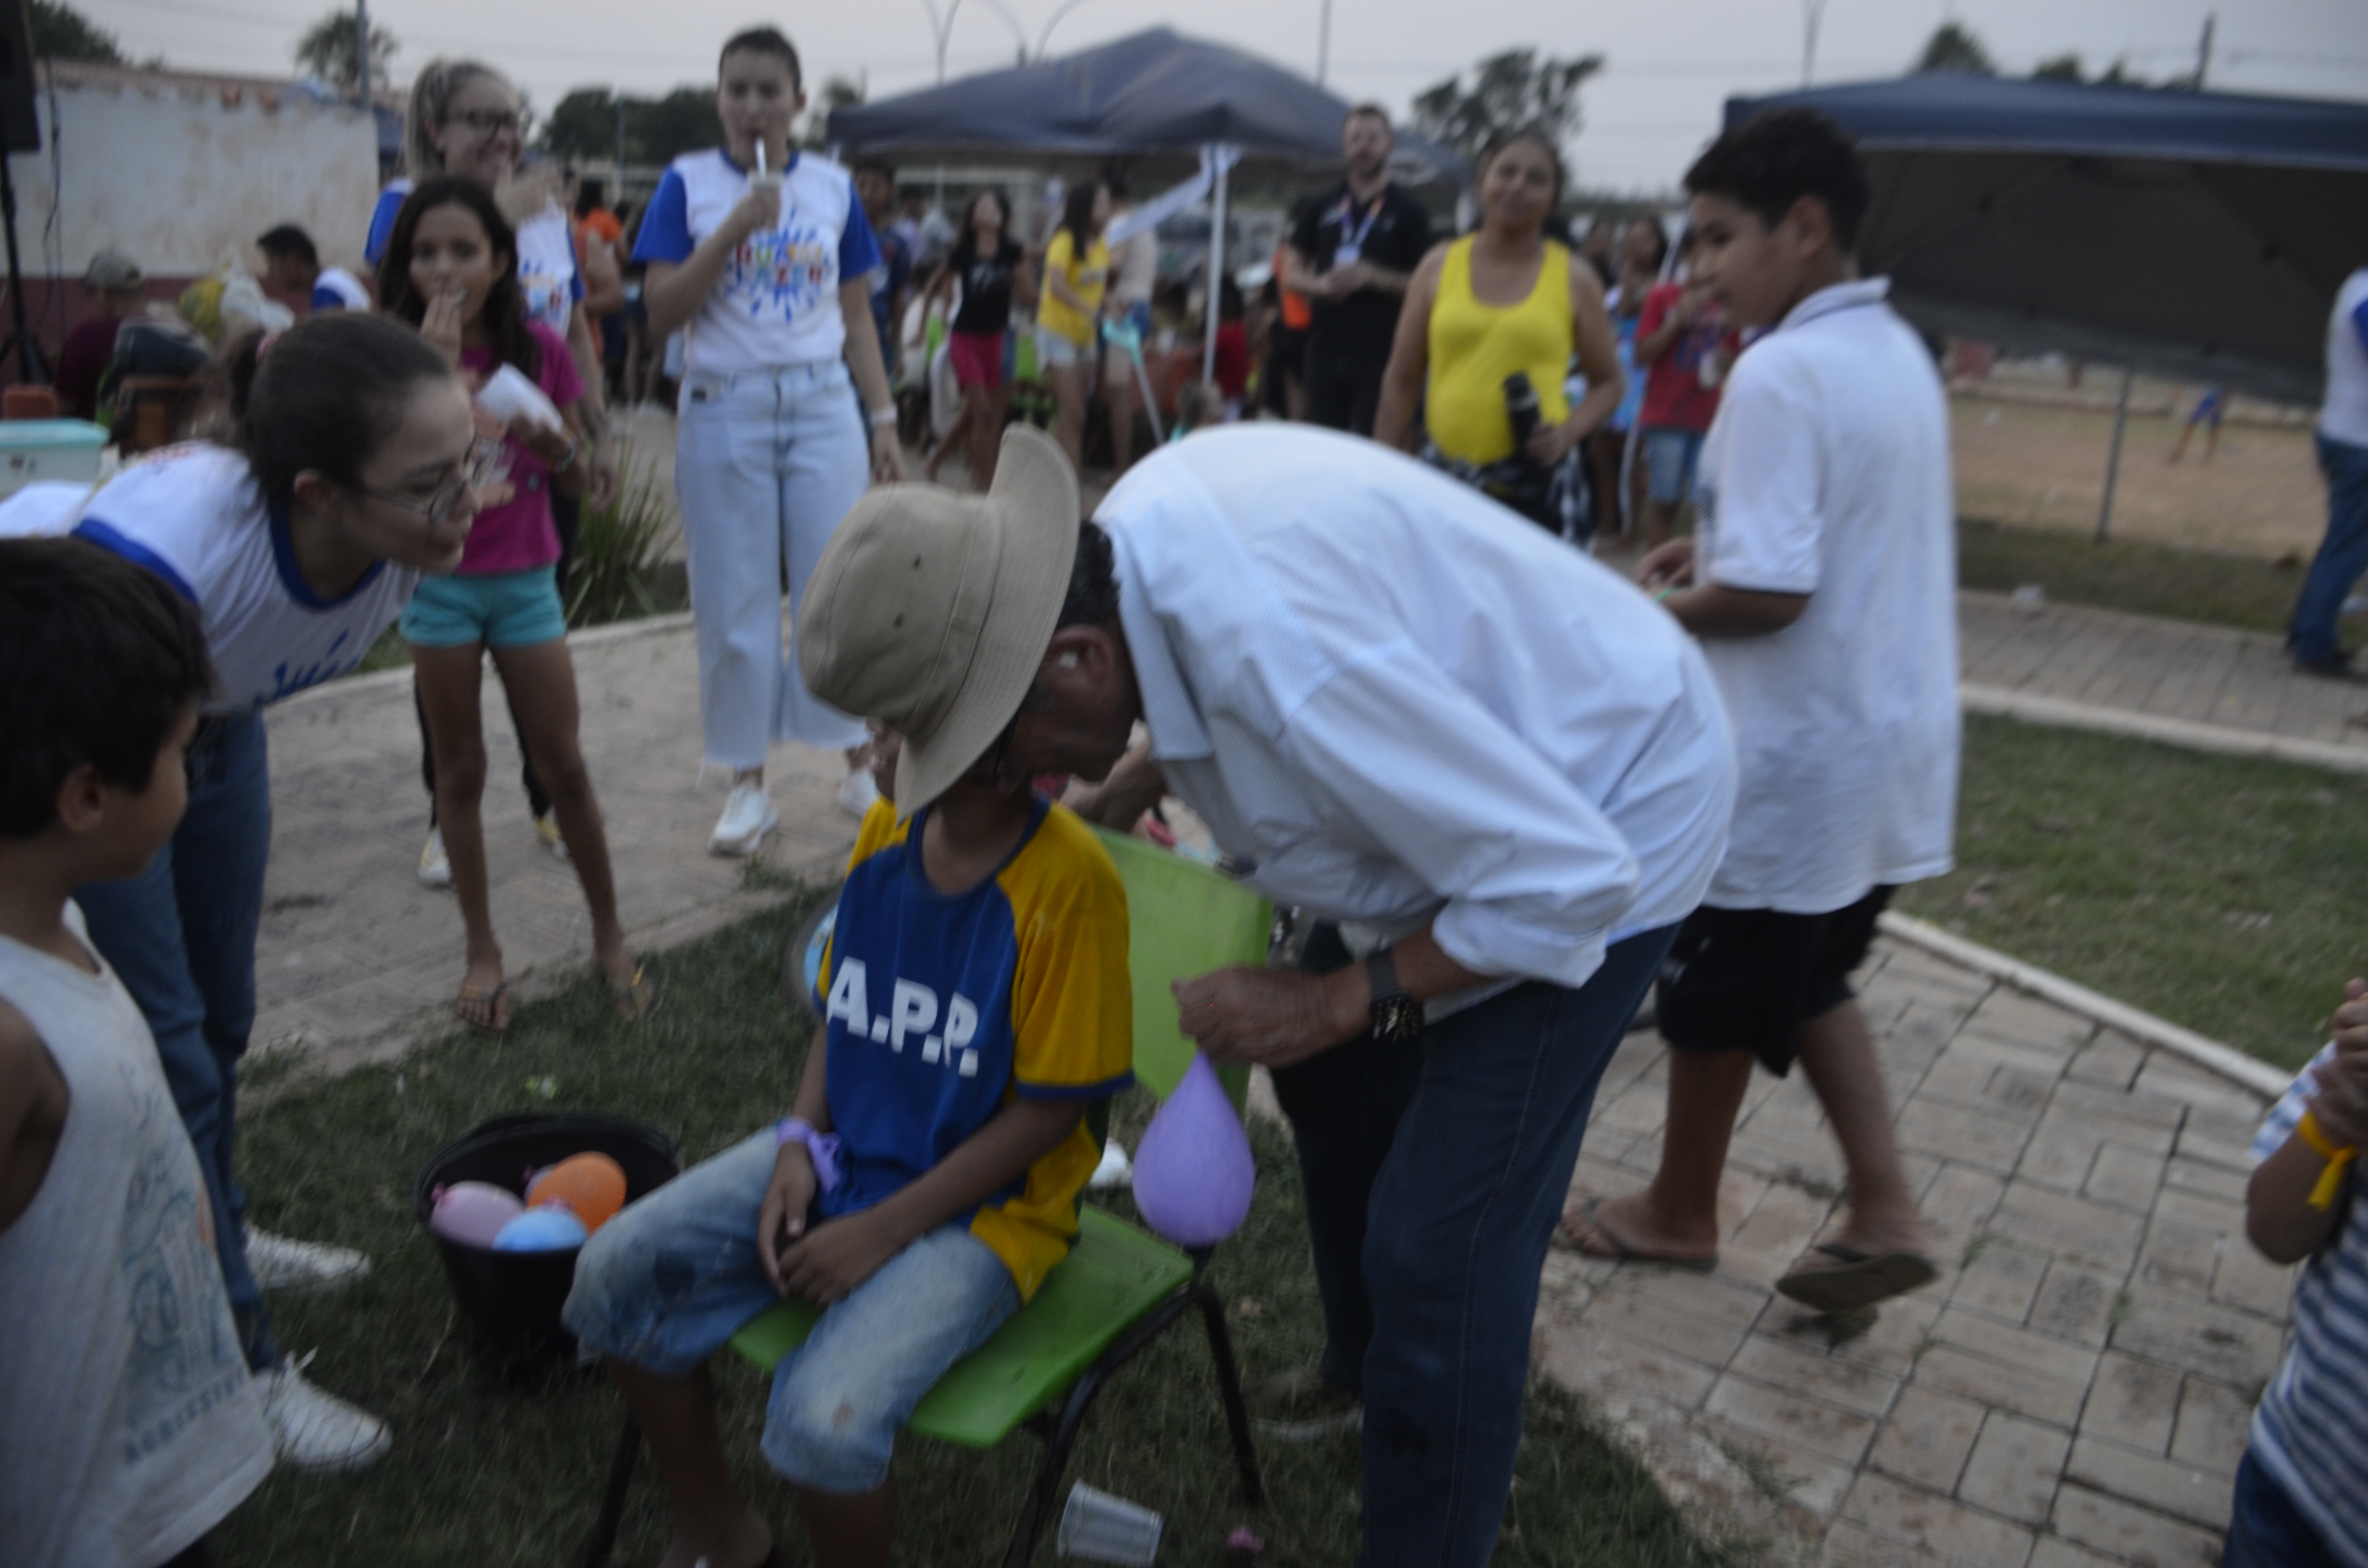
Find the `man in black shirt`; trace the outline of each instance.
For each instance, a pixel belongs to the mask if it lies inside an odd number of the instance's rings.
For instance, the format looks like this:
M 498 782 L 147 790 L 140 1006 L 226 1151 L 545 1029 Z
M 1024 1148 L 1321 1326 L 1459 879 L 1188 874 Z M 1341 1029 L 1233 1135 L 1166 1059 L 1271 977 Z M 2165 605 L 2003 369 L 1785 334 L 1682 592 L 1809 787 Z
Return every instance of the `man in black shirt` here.
M 1419 205 L 1389 181 L 1389 161 L 1395 142 L 1385 110 L 1363 104 L 1349 111 L 1342 133 L 1347 178 L 1342 185 L 1309 206 L 1292 234 L 1285 257 L 1286 285 L 1308 296 L 1314 309 L 1303 367 L 1307 418 L 1314 423 L 1370 436 L 1400 307 L 1410 277 L 1433 243 L 1429 217 Z

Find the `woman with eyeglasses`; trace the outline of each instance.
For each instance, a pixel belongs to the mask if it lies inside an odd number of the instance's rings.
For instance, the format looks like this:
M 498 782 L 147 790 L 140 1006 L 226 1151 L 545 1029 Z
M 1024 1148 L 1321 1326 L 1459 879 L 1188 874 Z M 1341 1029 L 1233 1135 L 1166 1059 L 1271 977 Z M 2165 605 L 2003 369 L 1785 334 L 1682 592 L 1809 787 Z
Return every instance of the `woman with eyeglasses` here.
M 530 121 L 512 84 L 493 66 L 473 60 L 437 60 L 423 67 L 413 86 L 405 122 L 406 176 L 388 184 L 372 216 L 364 256 L 380 272 L 379 294 L 386 302 L 393 284 L 382 264 L 397 215 L 415 184 L 445 176 L 470 180 L 491 192 L 516 233 L 516 277 L 529 319 L 564 338 L 584 391 L 579 414 L 585 437 L 582 494 L 555 494 L 551 502 L 559 549 L 555 575 L 564 596 L 584 500 L 598 510 L 617 494 L 617 463 L 606 422 L 599 354 L 581 307 L 585 290 L 561 196 L 560 170 L 548 160 L 522 167 Z M 555 855 L 565 859 L 564 842 L 550 799 L 530 763 L 521 773 L 539 839 Z M 420 881 L 432 888 L 450 887 L 453 871 L 432 806 L 430 832 L 417 868 Z M 433 761 L 423 712 L 423 776 L 433 777 Z M 521 755 L 529 752 L 521 731 Z
M 481 511 L 454 574 L 423 582 L 401 617 L 435 761 L 432 786 L 467 934 L 466 967 L 454 1010 L 460 1022 L 482 1035 L 503 1034 L 510 1015 L 502 952 L 492 927 L 480 808 L 486 766 L 480 700 L 483 660 L 491 653 L 533 774 L 546 790 L 591 914 L 594 957 L 615 1011 L 631 1021 L 654 1009 L 656 994 L 628 948 L 618 916 L 603 819 L 580 747 L 578 694 L 554 566 L 559 551 L 552 517 L 554 496 L 581 493 L 580 413 L 583 388 L 561 338 L 527 316 L 513 263 L 516 238 L 488 191 L 470 180 L 447 177 L 420 183 L 398 214 L 381 268 L 384 306 L 475 383 L 513 371 L 534 383 L 556 415 L 549 424 L 530 411 L 512 414 L 503 439 L 510 498 Z
M 424 575 L 449 573 L 459 563 L 477 510 L 484 457 L 467 391 L 446 359 L 416 333 L 381 317 L 340 312 L 316 315 L 272 339 L 253 334 L 229 354 L 231 444 L 179 446 L 127 470 L 86 500 L 73 532 L 155 573 L 197 607 L 217 676 L 187 754 L 187 810 L 168 845 L 140 876 L 76 891 L 92 939 L 141 1007 L 205 1174 L 220 1262 L 249 1365 L 261 1380 L 279 1460 L 299 1469 L 346 1469 L 372 1462 L 390 1443 L 384 1422 L 310 1385 L 272 1340 L 261 1289 L 344 1284 L 367 1269 L 361 1253 L 268 1235 L 243 1224 L 244 1196 L 232 1175 L 237 1071 L 256 1014 L 255 952 L 272 816 L 262 708 L 293 693 L 347 674 L 403 610 Z

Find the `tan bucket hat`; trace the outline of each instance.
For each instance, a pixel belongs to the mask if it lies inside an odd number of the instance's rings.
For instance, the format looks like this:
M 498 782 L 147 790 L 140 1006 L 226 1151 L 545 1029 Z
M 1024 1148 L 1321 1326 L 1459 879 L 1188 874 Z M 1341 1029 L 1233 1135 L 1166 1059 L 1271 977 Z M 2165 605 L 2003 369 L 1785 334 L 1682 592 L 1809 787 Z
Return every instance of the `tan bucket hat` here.
M 985 495 L 961 495 L 932 484 L 903 483 L 874 488 L 860 500 L 834 532 L 808 582 L 797 635 L 802 674 L 814 696 L 844 712 L 880 721 L 903 736 L 895 795 L 900 820 L 939 796 L 986 752 L 1016 715 L 1047 650 L 1072 574 L 1082 514 L 1076 478 L 1060 448 L 1041 431 L 1022 424 L 1006 430 L 994 481 Z

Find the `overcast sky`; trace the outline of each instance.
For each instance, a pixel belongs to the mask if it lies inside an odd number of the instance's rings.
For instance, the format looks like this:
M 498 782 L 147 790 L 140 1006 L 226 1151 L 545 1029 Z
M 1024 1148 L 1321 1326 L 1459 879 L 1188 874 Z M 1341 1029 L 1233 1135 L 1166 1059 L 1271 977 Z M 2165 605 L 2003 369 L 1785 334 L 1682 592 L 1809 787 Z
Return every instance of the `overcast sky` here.
M 1651 0 L 1620 6 L 1514 0 L 1333 0 L 1328 86 L 1346 97 L 1377 99 L 1395 110 L 1448 72 L 1505 47 L 1530 46 L 1558 57 L 1601 53 L 1607 65 L 1584 91 L 1585 125 L 1573 147 L 1582 184 L 1622 190 L 1666 190 L 1714 127 L 1725 96 L 1797 86 L 1802 73 L 1803 0 Z M 739 26 L 769 19 L 787 31 L 804 54 L 810 85 L 835 74 L 865 81 L 874 99 L 929 85 L 936 71 L 927 0 L 880 0 L 802 7 L 728 0 L 372 0 L 371 18 L 398 38 L 397 81 L 438 53 L 480 54 L 510 72 L 543 109 L 579 85 L 652 94 L 682 83 L 712 81 L 715 46 Z M 2233 90 L 2368 100 L 2368 2 L 2335 0 L 1826 0 L 1814 71 L 1819 83 L 1896 75 L 1947 15 L 1972 28 L 2010 73 L 2072 50 L 2095 72 L 2117 58 L 2150 79 L 2192 68 L 2206 12 L 2220 14 L 2209 86 Z M 1247 48 L 1312 76 L 1317 66 L 1320 0 L 960 0 L 946 60 L 950 76 L 1011 63 L 1022 32 L 1030 50 L 1066 4 L 1050 38 L 1054 55 L 1161 24 Z M 161 53 L 170 66 L 265 74 L 287 71 L 294 37 L 330 7 L 321 0 L 75 0 L 137 60 Z

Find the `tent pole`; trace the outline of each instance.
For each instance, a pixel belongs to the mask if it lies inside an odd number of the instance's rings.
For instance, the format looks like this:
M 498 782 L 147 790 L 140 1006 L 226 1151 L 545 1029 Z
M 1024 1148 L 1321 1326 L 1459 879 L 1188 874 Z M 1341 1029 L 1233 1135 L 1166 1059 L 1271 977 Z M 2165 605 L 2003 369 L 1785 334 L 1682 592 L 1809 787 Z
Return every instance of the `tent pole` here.
M 1204 313 L 1204 343 L 1201 380 L 1214 380 L 1214 363 L 1220 321 L 1222 281 L 1224 277 L 1228 187 L 1228 165 L 1221 154 L 1212 154 L 1216 159 L 1209 274 Z
M 2095 542 L 2102 545 L 2108 537 L 2134 377 L 2134 368 L 2125 368 L 2120 387 Z

